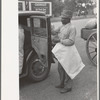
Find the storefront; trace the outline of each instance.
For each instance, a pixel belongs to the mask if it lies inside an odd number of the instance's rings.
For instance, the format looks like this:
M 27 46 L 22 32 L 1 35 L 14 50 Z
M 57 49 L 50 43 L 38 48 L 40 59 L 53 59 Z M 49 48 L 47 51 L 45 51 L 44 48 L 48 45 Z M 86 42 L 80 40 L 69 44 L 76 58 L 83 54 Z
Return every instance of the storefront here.
M 46 13 L 46 15 L 51 16 L 52 16 L 52 3 L 50 2 L 43 2 L 43 0 L 19 0 L 18 3 L 18 10 L 21 11 L 41 11 Z

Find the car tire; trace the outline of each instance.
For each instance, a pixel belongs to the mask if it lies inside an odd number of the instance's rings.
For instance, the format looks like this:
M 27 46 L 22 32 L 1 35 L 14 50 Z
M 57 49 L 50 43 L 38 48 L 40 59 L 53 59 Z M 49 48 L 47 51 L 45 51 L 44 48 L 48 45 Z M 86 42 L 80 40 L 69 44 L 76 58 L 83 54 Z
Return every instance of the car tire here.
M 28 76 L 31 81 L 35 82 L 39 82 L 47 78 L 48 75 L 50 70 L 51 62 L 50 65 L 47 65 L 49 66 L 43 69 L 40 69 L 45 71 L 42 72 L 41 70 L 41 74 L 39 75 L 34 72 L 38 69 L 39 71 L 38 67 L 41 68 L 42 68 L 44 64 L 42 63 L 38 57 L 39 56 L 34 56 L 36 57 L 32 57 L 29 64 Z

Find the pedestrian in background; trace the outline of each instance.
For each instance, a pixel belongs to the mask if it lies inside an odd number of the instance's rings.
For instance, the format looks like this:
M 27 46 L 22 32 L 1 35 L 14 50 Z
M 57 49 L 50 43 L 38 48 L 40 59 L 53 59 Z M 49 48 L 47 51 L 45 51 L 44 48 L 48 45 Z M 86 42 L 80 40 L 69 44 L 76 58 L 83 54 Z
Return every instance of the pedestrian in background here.
M 58 70 L 60 78 L 60 84 L 55 87 L 58 88 L 62 88 L 60 92 L 63 93 L 64 93 L 68 92 L 72 90 L 72 83 L 74 82 L 72 82 L 76 75 L 83 69 L 84 65 L 78 52 L 74 44 L 75 44 L 76 29 L 71 23 L 72 14 L 74 14 L 69 10 L 63 10 L 61 17 L 62 26 L 61 26 L 57 29 L 54 31 L 52 31 L 53 36 L 55 33 L 55 35 L 52 40 L 54 45 L 55 44 L 56 44 L 53 49 L 52 51 L 56 58 L 57 58 L 58 62 Z

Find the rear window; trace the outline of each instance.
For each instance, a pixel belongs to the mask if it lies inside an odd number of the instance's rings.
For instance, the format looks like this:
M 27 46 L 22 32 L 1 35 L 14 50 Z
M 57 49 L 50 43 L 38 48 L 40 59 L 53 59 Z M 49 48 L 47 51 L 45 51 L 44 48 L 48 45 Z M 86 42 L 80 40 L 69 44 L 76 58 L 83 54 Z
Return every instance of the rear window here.
M 34 33 L 36 35 L 43 36 L 47 36 L 46 31 L 46 20 L 44 19 L 37 18 L 33 18 Z

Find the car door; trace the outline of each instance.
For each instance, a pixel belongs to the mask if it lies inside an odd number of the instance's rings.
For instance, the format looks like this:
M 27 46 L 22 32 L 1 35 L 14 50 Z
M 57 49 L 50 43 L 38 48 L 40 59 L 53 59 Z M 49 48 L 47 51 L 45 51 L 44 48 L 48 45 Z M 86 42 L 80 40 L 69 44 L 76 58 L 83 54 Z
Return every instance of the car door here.
M 48 65 L 48 37 L 47 22 L 47 18 L 43 16 L 32 16 L 30 22 L 31 20 L 31 29 L 32 27 L 31 37 L 32 47 L 36 49 L 36 51 L 39 51 L 37 53 L 40 55 L 43 61 L 46 65 L 47 67 Z

